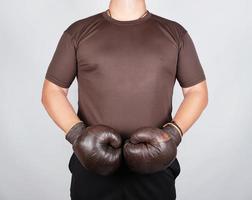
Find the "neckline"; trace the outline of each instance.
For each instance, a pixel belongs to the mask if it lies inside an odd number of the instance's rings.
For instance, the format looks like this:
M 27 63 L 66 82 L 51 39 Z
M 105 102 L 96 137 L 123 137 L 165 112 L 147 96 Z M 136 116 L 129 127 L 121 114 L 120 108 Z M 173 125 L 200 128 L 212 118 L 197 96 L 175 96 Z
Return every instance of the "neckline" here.
M 106 10 L 101 13 L 104 18 L 108 21 L 115 24 L 122 25 L 130 25 L 142 23 L 144 22 L 151 17 L 152 13 L 148 10 L 146 10 L 146 14 L 142 17 L 137 19 L 129 20 L 120 20 L 113 18 L 108 15 L 107 10 Z

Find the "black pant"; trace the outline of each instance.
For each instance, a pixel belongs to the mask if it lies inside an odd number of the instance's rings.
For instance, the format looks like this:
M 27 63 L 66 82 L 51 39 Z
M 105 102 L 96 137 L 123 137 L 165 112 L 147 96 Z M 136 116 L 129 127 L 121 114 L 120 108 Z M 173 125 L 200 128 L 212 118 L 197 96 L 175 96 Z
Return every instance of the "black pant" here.
M 180 171 L 180 167 L 179 163 L 177 159 L 164 171 L 146 175 L 137 174 L 130 171 L 123 165 L 115 174 L 108 176 L 101 176 L 87 170 L 82 166 L 77 158 L 74 153 L 73 153 L 70 159 L 69 164 L 69 170 L 71 171 L 72 175 L 70 191 L 70 195 L 72 200 L 176 200 L 175 178 L 179 175 Z

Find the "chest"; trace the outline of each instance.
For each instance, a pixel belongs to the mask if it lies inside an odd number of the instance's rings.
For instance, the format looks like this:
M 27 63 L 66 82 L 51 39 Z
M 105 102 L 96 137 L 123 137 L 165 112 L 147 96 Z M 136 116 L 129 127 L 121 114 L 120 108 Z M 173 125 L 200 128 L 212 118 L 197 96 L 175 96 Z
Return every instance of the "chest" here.
M 104 83 L 111 83 L 111 85 L 120 82 L 124 82 L 128 84 L 136 82 L 142 81 L 145 85 L 151 85 L 161 79 L 169 77 L 173 79 L 175 75 L 176 71 L 177 58 L 178 52 L 176 47 L 172 41 L 171 41 L 160 31 L 154 27 L 151 26 L 133 27 L 131 28 L 133 29 L 121 27 L 109 27 L 97 30 L 88 36 L 84 37 L 79 43 L 77 54 L 78 72 L 80 77 L 85 80 L 93 81 L 94 79 L 98 79 Z

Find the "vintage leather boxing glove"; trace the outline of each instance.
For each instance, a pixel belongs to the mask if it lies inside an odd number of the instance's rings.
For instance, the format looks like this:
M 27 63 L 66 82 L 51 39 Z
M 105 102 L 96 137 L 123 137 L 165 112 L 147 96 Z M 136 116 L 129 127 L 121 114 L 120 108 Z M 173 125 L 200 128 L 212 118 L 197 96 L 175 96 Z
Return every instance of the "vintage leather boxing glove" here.
M 177 151 L 177 147 L 181 141 L 182 131 L 180 134 L 179 130 L 169 123 L 160 129 L 151 127 L 144 127 L 137 129 L 125 143 L 123 148 L 123 152 L 125 160 L 129 168 L 133 171 L 144 174 L 153 173 L 164 170 L 176 159 Z
M 109 175 L 116 171 L 119 167 L 121 162 L 121 157 L 122 153 L 121 148 L 122 141 L 120 135 L 112 128 L 108 126 L 104 125 L 94 125 L 86 127 L 83 122 L 79 122 L 73 126 L 68 132 L 65 137 L 72 145 L 73 150 L 76 156 L 82 165 L 87 169 L 101 175 Z

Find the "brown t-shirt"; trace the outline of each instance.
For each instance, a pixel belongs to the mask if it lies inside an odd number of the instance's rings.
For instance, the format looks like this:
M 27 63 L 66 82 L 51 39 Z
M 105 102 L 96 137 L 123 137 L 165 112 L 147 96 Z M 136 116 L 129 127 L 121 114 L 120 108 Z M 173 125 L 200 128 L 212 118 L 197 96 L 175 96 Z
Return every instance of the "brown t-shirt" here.
M 145 126 L 150 126 L 159 127 L 172 119 L 172 97 L 174 85 L 177 79 L 181 87 L 188 87 L 198 83 L 206 79 L 203 69 L 201 65 L 193 42 L 186 29 L 179 23 L 154 14 L 148 11 L 144 17 L 135 20 L 121 21 L 110 17 L 105 10 L 97 14 L 79 20 L 74 22 L 63 32 L 48 68 L 46 75 L 46 79 L 64 88 L 69 88 L 76 76 L 78 83 L 78 110 L 77 114 L 79 118 L 89 125 L 98 124 L 106 124 L 116 129 L 124 136 L 129 134 L 138 127 Z

